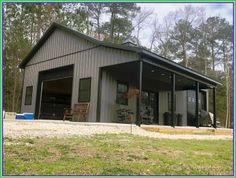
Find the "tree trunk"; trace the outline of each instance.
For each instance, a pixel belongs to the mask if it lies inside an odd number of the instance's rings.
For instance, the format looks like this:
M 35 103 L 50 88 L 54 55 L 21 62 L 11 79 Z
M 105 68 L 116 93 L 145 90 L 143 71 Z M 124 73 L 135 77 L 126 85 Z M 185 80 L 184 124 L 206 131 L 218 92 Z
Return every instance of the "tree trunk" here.
M 186 49 L 184 44 L 183 47 L 183 56 L 184 66 L 187 67 L 188 67 L 188 60 L 186 54 Z
M 110 22 L 111 26 L 110 33 L 110 38 L 111 42 L 114 42 L 114 26 L 115 12 L 114 14 L 113 10 L 111 10 L 111 17 Z
M 228 97 L 229 93 L 229 89 L 228 84 L 229 86 L 228 78 L 228 74 L 227 73 L 229 72 L 226 72 L 226 107 L 225 122 L 225 126 L 227 129 L 229 125 L 228 121 L 229 117 L 229 110 L 228 112 L 229 104 L 229 95 Z
M 98 39 L 101 40 L 101 36 L 100 25 L 100 14 L 97 19 L 97 27 Z
M 211 47 L 211 51 L 212 63 L 212 69 L 214 73 L 215 70 L 215 60 L 214 51 L 214 47 L 212 43 Z
M 204 74 L 207 75 L 207 61 L 208 63 L 207 58 L 203 61 L 205 61 L 204 64 L 205 62 L 204 69 Z
M 230 96 L 229 85 L 229 72 L 228 63 L 226 55 L 226 51 L 225 51 L 226 49 L 224 48 L 226 48 L 223 44 L 223 56 L 224 70 L 225 74 L 226 88 L 226 107 L 225 122 L 225 126 L 227 129 L 230 125 L 229 120 L 229 111 L 230 103 L 230 99 L 229 94 Z M 224 42 L 222 43 L 224 44 Z
M 14 58 L 13 61 L 13 90 L 12 105 L 12 112 L 13 112 L 17 111 L 15 109 L 16 99 L 16 95 L 17 81 L 17 68 L 16 70 L 17 66 L 17 62 L 14 61 L 17 60 L 17 55 L 15 60 Z

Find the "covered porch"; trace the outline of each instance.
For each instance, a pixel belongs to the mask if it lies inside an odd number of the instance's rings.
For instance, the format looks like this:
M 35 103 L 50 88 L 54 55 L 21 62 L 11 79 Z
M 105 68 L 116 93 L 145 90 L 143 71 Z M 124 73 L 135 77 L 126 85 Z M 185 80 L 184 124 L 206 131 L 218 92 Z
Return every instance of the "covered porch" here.
M 211 125 L 216 127 L 216 120 L 215 91 L 216 85 L 200 74 L 195 74 L 196 72 L 181 66 L 171 61 L 166 61 L 171 63 L 167 65 L 151 58 L 141 58 L 137 61 L 131 62 L 104 67 L 100 68 L 98 99 L 98 116 L 97 121 L 104 122 L 103 118 L 112 118 L 111 122 L 127 123 L 132 122 L 140 126 L 142 124 L 167 125 L 174 127 L 177 126 L 193 126 L 198 127 Z M 204 123 L 201 116 L 208 113 L 208 89 L 213 89 L 213 110 L 214 118 L 212 123 Z M 107 114 L 108 111 L 111 114 Z

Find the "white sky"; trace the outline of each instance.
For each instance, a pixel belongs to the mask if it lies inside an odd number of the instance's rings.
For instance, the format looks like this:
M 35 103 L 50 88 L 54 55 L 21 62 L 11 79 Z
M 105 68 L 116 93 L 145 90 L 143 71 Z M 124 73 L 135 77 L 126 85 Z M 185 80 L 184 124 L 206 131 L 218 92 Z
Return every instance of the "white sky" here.
M 146 8 L 144 9 L 149 9 L 154 11 L 155 15 L 157 15 L 159 22 L 161 22 L 163 18 L 164 17 L 170 13 L 172 11 L 174 11 L 185 8 L 183 7 L 189 5 L 190 5 L 194 7 L 203 7 L 205 8 L 205 12 L 207 17 L 214 16 L 220 16 L 221 18 L 225 18 L 231 24 L 233 24 L 233 4 L 231 3 L 138 3 L 136 4 L 142 8 L 140 9 Z M 143 45 L 149 47 L 148 43 L 148 35 L 150 32 L 148 27 L 147 27 L 145 32 L 145 30 L 142 32 L 141 39 Z

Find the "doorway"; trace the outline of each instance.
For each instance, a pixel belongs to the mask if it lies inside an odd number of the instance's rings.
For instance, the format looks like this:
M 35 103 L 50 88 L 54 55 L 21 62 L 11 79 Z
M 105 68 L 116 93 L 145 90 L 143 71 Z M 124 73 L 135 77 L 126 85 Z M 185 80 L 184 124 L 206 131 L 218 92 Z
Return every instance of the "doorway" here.
M 159 124 L 159 117 L 158 119 L 159 113 L 159 100 L 158 93 L 154 92 L 143 91 L 142 94 L 142 105 L 143 122 L 145 124 Z
M 70 108 L 71 103 L 72 89 L 72 84 L 73 78 L 69 77 L 67 78 L 46 81 L 42 81 L 42 92 L 40 106 L 39 111 L 40 115 L 40 119 L 50 119 L 59 120 L 63 119 L 64 113 L 64 108 Z
M 35 118 L 40 119 L 61 119 L 63 118 L 64 108 L 68 106 L 69 108 L 71 105 L 72 89 L 74 65 L 67 65 L 69 66 L 58 67 L 60 68 L 55 68 L 39 72 L 37 90 L 36 96 L 35 113 Z

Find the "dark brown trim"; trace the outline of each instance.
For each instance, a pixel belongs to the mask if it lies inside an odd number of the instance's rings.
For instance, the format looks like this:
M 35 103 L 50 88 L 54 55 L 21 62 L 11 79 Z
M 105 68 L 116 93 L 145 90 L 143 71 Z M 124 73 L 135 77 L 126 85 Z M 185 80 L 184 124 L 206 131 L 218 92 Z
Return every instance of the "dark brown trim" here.
M 102 70 L 103 69 L 99 68 L 98 82 L 98 86 L 97 101 L 97 111 L 96 122 L 100 122 L 100 119 L 101 115 L 100 117 L 101 111 L 101 95 L 102 81 Z
M 216 120 L 216 89 L 214 86 L 213 91 L 213 113 L 214 117 L 213 122 L 213 127 L 216 128 L 217 127 Z
M 142 122 L 142 116 L 141 112 L 142 104 L 142 86 L 143 82 L 142 84 L 143 80 L 142 82 L 143 78 L 143 62 L 144 61 L 140 60 L 139 65 L 139 93 L 138 104 L 138 108 L 137 117 L 138 115 L 137 125 L 140 126 Z
M 175 113 L 175 109 L 174 104 L 176 103 L 175 100 L 175 73 L 173 73 L 171 79 L 172 83 L 171 98 L 171 113 L 172 123 L 172 127 L 175 127 L 176 123 Z
M 196 127 L 199 128 L 199 82 L 196 82 L 195 94 L 195 98 L 196 102 L 195 105 L 195 115 Z
M 21 106 L 20 111 L 22 114 L 23 110 L 22 112 L 22 108 L 24 96 L 23 94 L 25 93 L 23 92 L 24 90 L 24 86 L 25 74 L 25 70 L 23 70 L 23 77 L 21 89 Z

